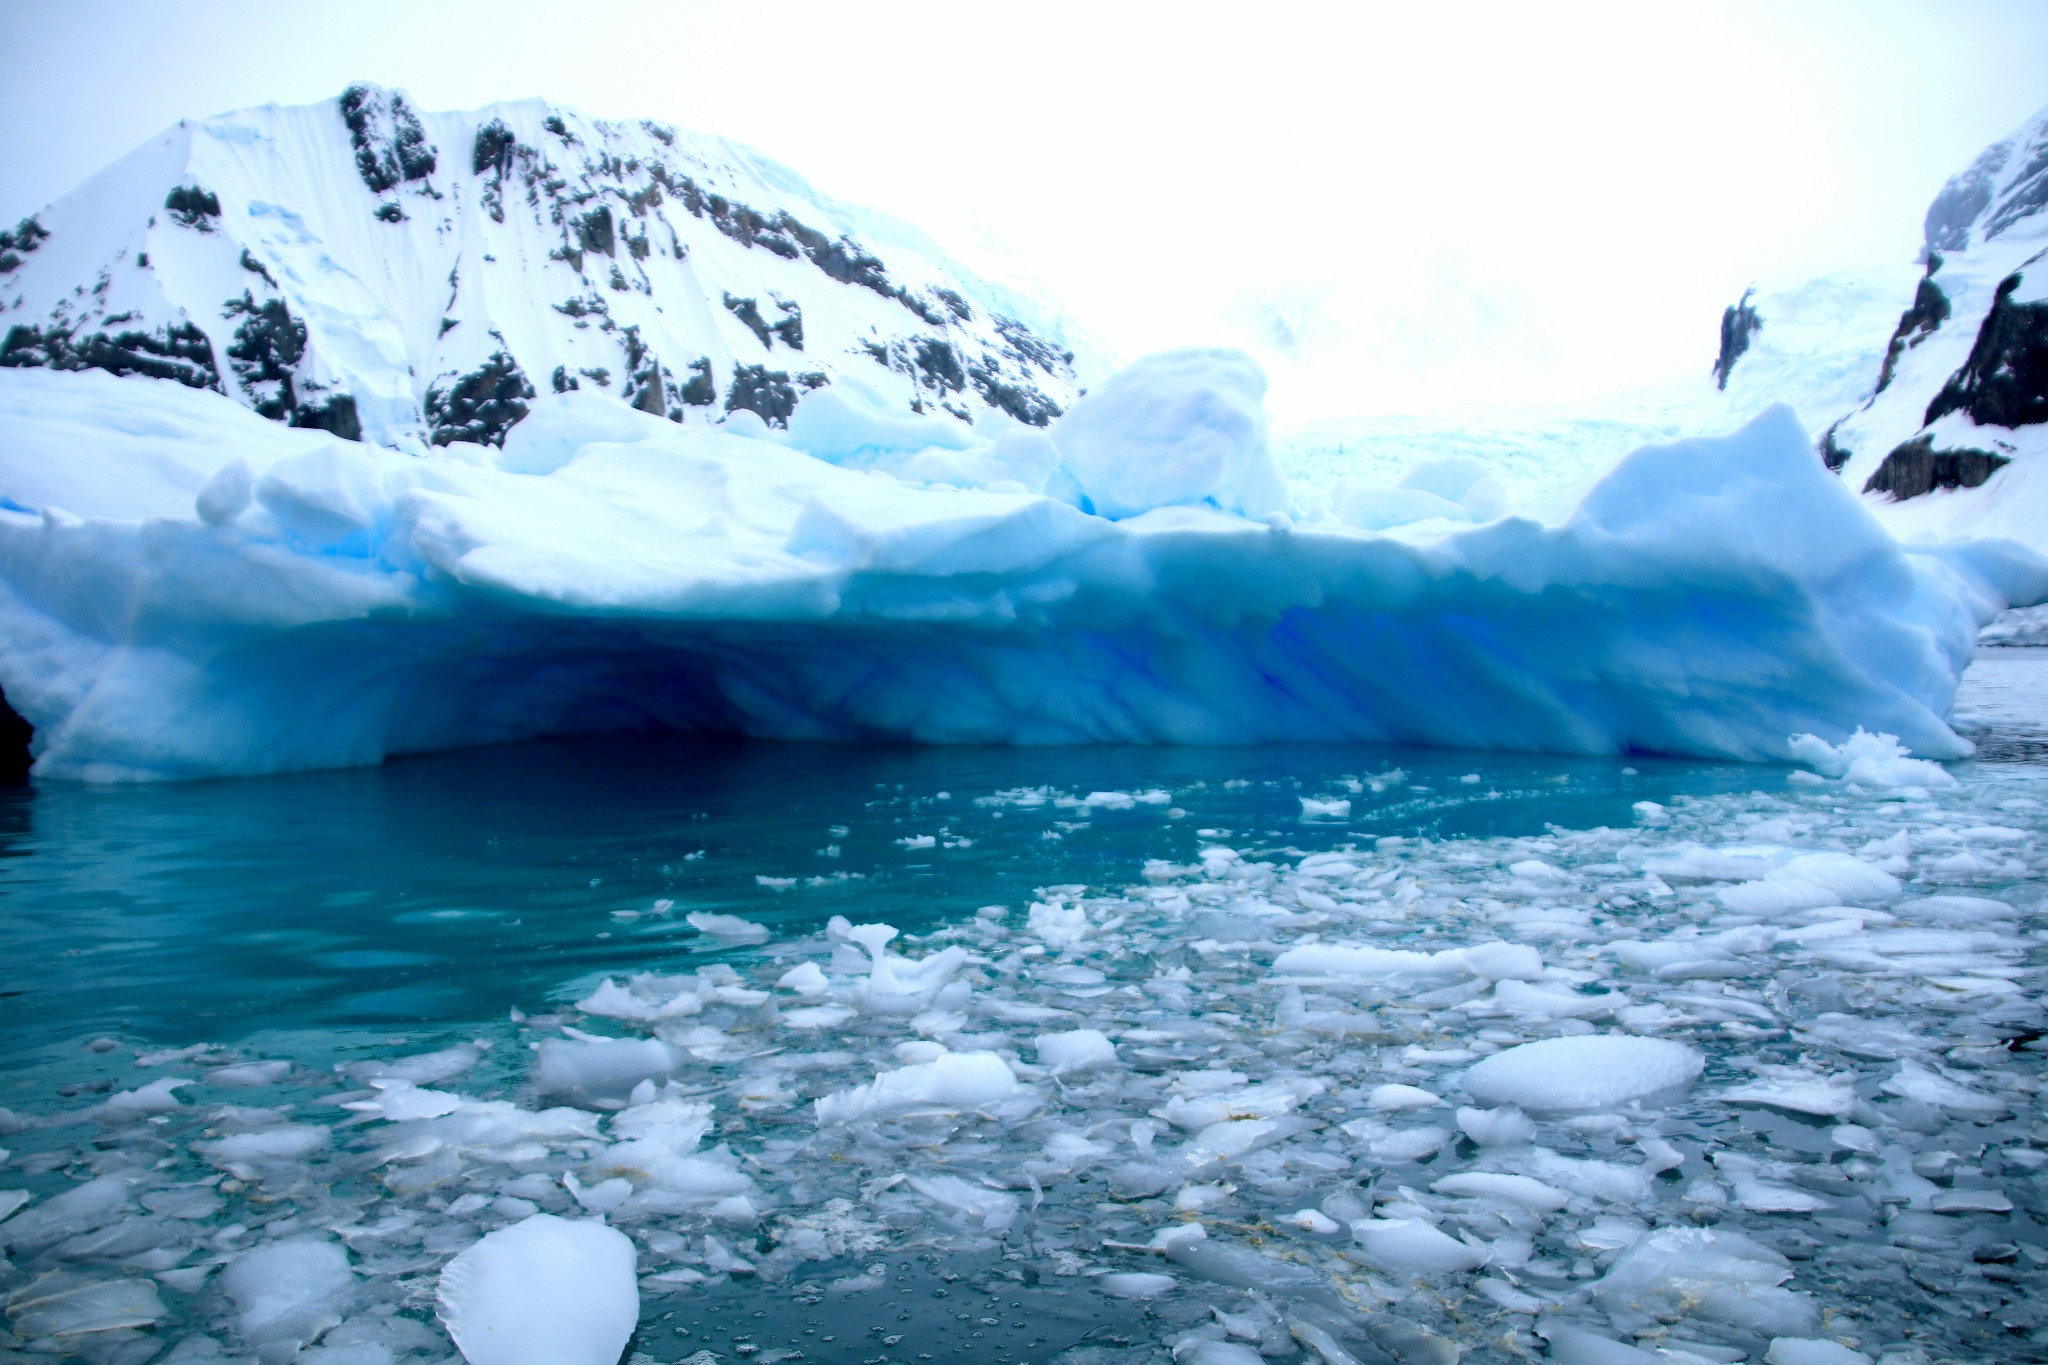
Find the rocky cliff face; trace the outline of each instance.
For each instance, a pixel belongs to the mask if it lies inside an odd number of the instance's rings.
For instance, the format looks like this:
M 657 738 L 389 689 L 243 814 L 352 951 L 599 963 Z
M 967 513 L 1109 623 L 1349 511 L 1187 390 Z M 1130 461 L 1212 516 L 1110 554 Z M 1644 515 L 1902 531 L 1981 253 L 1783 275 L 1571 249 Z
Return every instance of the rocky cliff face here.
M 462 443 L 498 444 L 540 391 L 598 390 L 683 424 L 716 421 L 743 407 L 778 425 L 806 389 L 844 381 L 891 405 L 977 423 L 1045 425 L 1077 396 L 1074 354 L 1029 304 L 952 266 L 907 230 L 889 244 L 862 240 L 796 177 L 729 144 L 651 123 L 613 124 L 533 101 L 456 114 L 422 114 L 401 93 L 358 85 L 327 105 L 258 108 L 176 127 L 0 237 L 0 365 L 135 373 L 225 393 L 272 420 L 416 452 Z
M 1898 517 L 1901 528 L 2025 535 L 2026 507 L 2048 512 L 2036 494 L 2048 467 L 2048 109 L 1984 152 L 1936 195 L 1924 222 L 1924 273 L 1896 325 L 1866 401 L 1827 428 L 1819 441 L 1822 457 L 1862 491 L 1893 503 L 1921 499 L 1940 490 L 1987 490 L 1967 507 L 1917 508 Z M 2046 527 L 2027 539 L 2048 537 Z

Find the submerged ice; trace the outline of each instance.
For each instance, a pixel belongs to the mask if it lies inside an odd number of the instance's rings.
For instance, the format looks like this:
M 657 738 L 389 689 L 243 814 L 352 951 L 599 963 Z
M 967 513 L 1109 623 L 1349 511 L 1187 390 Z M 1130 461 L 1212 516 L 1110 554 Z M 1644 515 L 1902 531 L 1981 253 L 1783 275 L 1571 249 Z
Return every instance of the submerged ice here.
M 216 395 L 148 380 L 9 369 L 0 381 L 0 692 L 34 727 L 39 775 L 88 778 L 193 777 L 369 763 L 398 754 L 549 735 L 663 728 L 794 738 L 1033 743 L 1363 739 L 1578 753 L 1641 751 L 1810 762 L 1827 780 L 1924 782 L 1969 748 L 1945 722 L 1977 628 L 2004 607 L 2048 596 L 2048 563 L 2005 541 L 1903 548 L 1819 465 L 1790 410 L 1772 409 L 1733 435 L 1638 449 L 1551 524 L 1502 514 L 1496 490 L 1455 461 L 1419 468 L 1408 501 L 1459 509 L 1314 519 L 1293 503 L 1268 454 L 1257 367 L 1232 352 L 1181 351 L 1141 361 L 1101 384 L 1052 427 L 983 431 L 870 406 L 850 382 L 806 396 L 782 432 L 738 412 L 720 428 L 684 428 L 593 393 L 540 398 L 499 450 L 458 444 L 421 459 L 269 423 Z
M 1976 765 L 1950 786 L 1794 782 L 1639 806 L 1635 825 L 1477 838 L 1372 837 L 1277 795 L 1294 824 L 1259 838 L 1207 828 L 1186 860 L 1138 859 L 1004 905 L 965 905 L 923 935 L 845 917 L 742 936 L 699 931 L 703 952 L 565 981 L 555 997 L 426 1052 L 364 1044 L 337 1068 L 270 1039 L 265 1051 L 161 1045 L 77 1054 L 111 1070 L 107 1087 L 0 1113 L 0 1228 L 9 1350 L 119 1364 L 300 1359 L 311 1365 L 617 1361 L 628 1340 L 655 1362 L 803 1349 L 807 1359 L 913 1361 L 920 1352 L 1129 1365 L 1241 1360 L 1916 1362 L 2023 1357 L 2048 1342 L 2039 1275 L 2048 1137 L 2041 1110 L 2041 919 L 2048 827 L 2038 773 Z M 1030 788 L 935 798 L 1014 819 L 1105 811 L 1178 829 L 1173 806 Z M 1002 1314 L 950 1348 L 934 1335 L 971 1291 Z M 1119 1355 L 1066 1326 L 1078 1301 L 1116 1325 Z M 823 1335 L 872 1312 L 892 1335 Z

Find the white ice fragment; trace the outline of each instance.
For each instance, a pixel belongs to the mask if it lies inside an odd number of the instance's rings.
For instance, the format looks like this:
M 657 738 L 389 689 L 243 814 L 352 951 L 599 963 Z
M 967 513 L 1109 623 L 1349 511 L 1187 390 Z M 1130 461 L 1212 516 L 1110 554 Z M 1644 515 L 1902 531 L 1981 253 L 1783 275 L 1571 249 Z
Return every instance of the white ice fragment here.
M 1772 1339 L 1764 1357 L 1766 1365 L 1872 1365 L 1872 1357 L 1835 1341 L 1819 1338 L 1797 1337 L 1777 1337 Z
M 1097 1276 L 1095 1283 L 1102 1291 L 1115 1297 L 1141 1299 L 1159 1297 L 1174 1290 L 1179 1282 L 1174 1277 L 1158 1273 L 1142 1272 L 1116 1272 Z
M 194 1084 L 189 1078 L 164 1077 L 136 1089 L 115 1093 L 94 1110 L 95 1115 L 109 1120 L 122 1121 L 177 1111 L 185 1107 L 175 1094 L 176 1090 Z
M 1040 1064 L 1058 1073 L 1116 1064 L 1117 1056 L 1115 1046 L 1102 1031 L 1094 1029 L 1080 1029 L 1063 1032 L 1037 1035 L 1034 1044 Z
M 1388 1270 L 1420 1275 L 1453 1273 L 1473 1269 L 1485 1262 L 1486 1252 L 1450 1236 L 1420 1218 L 1360 1219 L 1351 1224 L 1353 1234 L 1367 1258 Z
M 1956 780 L 1944 767 L 1933 761 L 1914 758 L 1896 736 L 1886 732 L 1870 733 L 1860 727 L 1840 745 L 1831 745 L 1812 734 L 1795 735 L 1787 743 L 1791 758 L 1807 764 L 1823 776 L 1867 787 L 1934 787 L 1953 786 Z
M 576 1008 L 586 1014 L 635 1022 L 648 1023 L 697 1014 L 702 1008 L 702 997 L 695 992 L 686 990 L 653 992 L 635 988 L 651 987 L 653 979 L 642 977 L 623 987 L 608 977 L 589 995 L 576 1002 Z
M 737 942 L 765 942 L 770 936 L 770 930 L 764 925 L 732 915 L 702 912 L 691 912 L 685 916 L 685 922 L 705 935 Z
M 1552 1111 L 1604 1109 L 1694 1082 L 1704 1069 L 1704 1056 L 1696 1049 L 1675 1041 L 1620 1034 L 1584 1034 L 1517 1045 L 1482 1059 L 1464 1073 L 1462 1080 L 1466 1092 L 1486 1104 L 1513 1104 L 1529 1110 Z
M 821 968 L 814 962 L 807 961 L 788 970 L 776 981 L 778 987 L 795 993 L 801 997 L 813 997 L 825 994 L 829 989 L 829 980 Z
M 1562 1322 L 1548 1321 L 1538 1325 L 1534 1331 L 1548 1343 L 1550 1360 L 1557 1365 L 1671 1365 L 1667 1357 Z
M 236 1330 L 253 1345 L 309 1343 L 340 1321 L 354 1289 L 355 1277 L 343 1246 L 318 1238 L 298 1238 L 267 1243 L 240 1254 L 223 1269 L 218 1283 L 237 1310 Z
M 487 1235 L 452 1259 L 440 1273 L 439 1317 L 469 1365 L 615 1365 L 639 1320 L 639 1296 L 634 1243 L 624 1234 L 597 1221 L 575 1221 L 539 1214 Z
M 1955 1214 L 1979 1213 L 2010 1214 L 2014 1206 L 2012 1200 L 2001 1191 L 1993 1189 L 1969 1188 L 1956 1188 L 1938 1191 L 1929 1198 L 1928 1206 L 1934 1213 Z
M 1460 1107 L 1455 1111 L 1458 1128 L 1475 1143 L 1483 1147 L 1514 1146 L 1532 1141 L 1536 1132 L 1535 1124 L 1520 1108 L 1509 1105 L 1495 1108 Z
M 463 1103 L 462 1097 L 456 1094 L 417 1087 L 408 1081 L 380 1079 L 370 1083 L 379 1093 L 374 1099 L 345 1102 L 342 1107 L 356 1112 L 374 1115 L 387 1121 L 397 1122 L 438 1117 L 455 1112 Z
M 1438 1180 L 1431 1187 L 1435 1192 L 1457 1197 L 1487 1199 L 1515 1204 L 1539 1212 L 1553 1212 L 1564 1208 L 1569 1198 L 1564 1191 L 1528 1176 L 1479 1172 L 1460 1172 Z
M 1487 980 L 1535 978 L 1542 972 L 1540 953 L 1526 945 L 1497 942 L 1428 952 L 1339 943 L 1308 944 L 1289 949 L 1274 959 L 1273 970 L 1280 975 L 1378 980 L 1438 977 L 1476 977 Z
M 1857 1104 L 1854 1077 L 1849 1075 L 1824 1076 L 1799 1067 L 1765 1066 L 1759 1068 L 1759 1080 L 1723 1091 L 1719 1097 L 1725 1103 L 1757 1105 L 1810 1115 L 1846 1118 Z
M 239 457 L 220 467 L 200 489 L 194 500 L 196 513 L 201 521 L 210 526 L 226 526 L 242 514 L 252 503 L 255 477 L 247 460 Z
M 1328 819 L 1340 820 L 1349 817 L 1353 803 L 1348 799 L 1321 799 L 1301 797 L 1300 802 L 1303 818 L 1307 820 Z
M 1988 1121 L 2004 1114 L 2008 1107 L 2005 1101 L 1962 1085 L 1911 1059 L 1901 1059 L 1897 1072 L 1882 1083 L 1882 1089 L 1889 1093 L 1938 1107 L 1969 1118 Z
M 222 1066 L 206 1072 L 204 1079 L 208 1084 L 230 1088 L 257 1088 L 275 1084 L 291 1072 L 292 1063 L 282 1060 L 268 1060 Z
M 1869 905 L 1893 901 L 1903 889 L 1899 879 L 1883 869 L 1848 853 L 1820 852 L 1797 856 L 1751 883 L 1721 889 L 1715 894 L 1728 908 L 1744 914 L 1777 915 L 1799 910 L 1844 904 Z
M 964 1051 L 883 1073 L 870 1083 L 819 1097 L 814 1104 L 816 1120 L 820 1125 L 851 1120 L 865 1115 L 928 1107 L 943 1110 L 970 1109 L 1012 1097 L 1022 1089 L 1010 1067 L 993 1051 Z
M 1389 1083 L 1376 1086 L 1370 1093 L 1366 1102 L 1371 1109 L 1386 1112 L 1401 1112 L 1444 1105 L 1446 1101 L 1440 1096 L 1428 1090 L 1404 1084 Z
M 1174 1365 L 1266 1365 L 1265 1358 L 1257 1350 L 1241 1342 L 1193 1339 L 1174 1349 Z
M 657 1039 L 546 1039 L 539 1044 L 533 1075 L 535 1088 L 542 1096 L 561 1095 L 586 1099 L 623 1099 L 639 1081 L 667 1076 L 687 1059 L 681 1051 Z
M 1819 1320 L 1806 1294 L 1782 1288 L 1793 1272 L 1784 1257 L 1738 1232 L 1670 1226 L 1645 1235 L 1621 1255 L 1593 1287 L 1593 1296 L 1612 1312 L 1629 1312 L 1672 1320 L 1694 1315 L 1763 1335 L 1809 1335 Z
M 9 1189 L 0 1191 L 0 1222 L 4 1222 L 29 1202 L 32 1197 L 27 1190 Z
M 942 1174 L 929 1176 L 912 1176 L 909 1181 L 911 1187 L 940 1207 L 978 1225 L 986 1231 L 998 1231 L 1009 1227 L 1021 1212 L 1021 1200 L 1016 1195 L 970 1182 L 956 1176 Z
M 318 1125 L 290 1124 L 246 1132 L 229 1134 L 216 1140 L 195 1142 L 192 1148 L 216 1165 L 227 1166 L 252 1162 L 301 1160 L 327 1147 L 330 1141 L 329 1130 Z
M 1305 1208 L 1288 1215 L 1281 1220 L 1307 1232 L 1318 1235 L 1332 1235 L 1342 1231 L 1342 1225 L 1319 1210 Z

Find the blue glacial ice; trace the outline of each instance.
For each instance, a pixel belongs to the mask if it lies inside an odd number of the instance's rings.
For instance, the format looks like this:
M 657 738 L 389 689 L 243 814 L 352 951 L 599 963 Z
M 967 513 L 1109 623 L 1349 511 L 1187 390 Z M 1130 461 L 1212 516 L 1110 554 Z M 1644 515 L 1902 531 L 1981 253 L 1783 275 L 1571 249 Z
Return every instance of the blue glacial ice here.
M 148 380 L 7 371 L 0 389 L 0 690 L 35 727 L 39 775 L 96 779 L 195 777 L 374 763 L 388 756 L 541 736 L 668 728 L 791 738 L 980 743 L 1370 741 L 1595 754 L 1639 751 L 1784 761 L 1799 734 L 1839 747 L 1863 727 L 1933 760 L 1969 752 L 1946 719 L 1978 627 L 2004 607 L 2048 598 L 2048 563 L 2006 541 L 1902 547 L 1822 468 L 1791 411 L 1771 408 L 1734 434 L 1638 449 L 1552 521 L 1495 514 L 1497 491 L 1423 477 L 1397 512 L 1383 499 L 1354 520 L 1301 518 L 1267 451 L 1260 374 L 1234 352 L 1181 351 L 1139 362 L 1099 386 L 1050 430 L 983 431 L 882 411 L 850 384 L 811 394 L 782 432 L 742 413 L 717 430 L 683 429 L 594 394 L 541 399 L 499 452 L 478 445 L 423 459 L 268 424 L 218 397 Z

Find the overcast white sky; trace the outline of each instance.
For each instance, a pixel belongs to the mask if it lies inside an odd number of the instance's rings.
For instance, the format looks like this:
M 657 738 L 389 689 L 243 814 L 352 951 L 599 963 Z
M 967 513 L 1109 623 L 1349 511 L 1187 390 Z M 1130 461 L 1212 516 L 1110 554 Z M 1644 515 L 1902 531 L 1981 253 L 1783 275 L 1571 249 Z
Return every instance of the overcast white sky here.
M 353 0 L 347 3 L 0 0 L 0 218 L 21 217 L 169 122 L 251 104 L 329 99 L 352 79 L 401 86 L 429 109 L 539 94 L 602 116 L 658 118 L 754 144 L 835 194 L 907 216 L 973 260 L 980 237 L 999 236 L 1072 314 L 1125 356 L 1189 342 L 1251 344 L 1275 375 L 1274 408 L 1283 416 L 1436 409 L 1481 397 L 1585 402 L 1642 383 L 1706 371 L 1721 308 L 1750 281 L 1911 262 L 1925 205 L 1947 176 L 2048 101 L 2048 4 L 2040 0 L 1807 0 L 1537 4 L 858 3 L 656 3 L 637 0 Z

